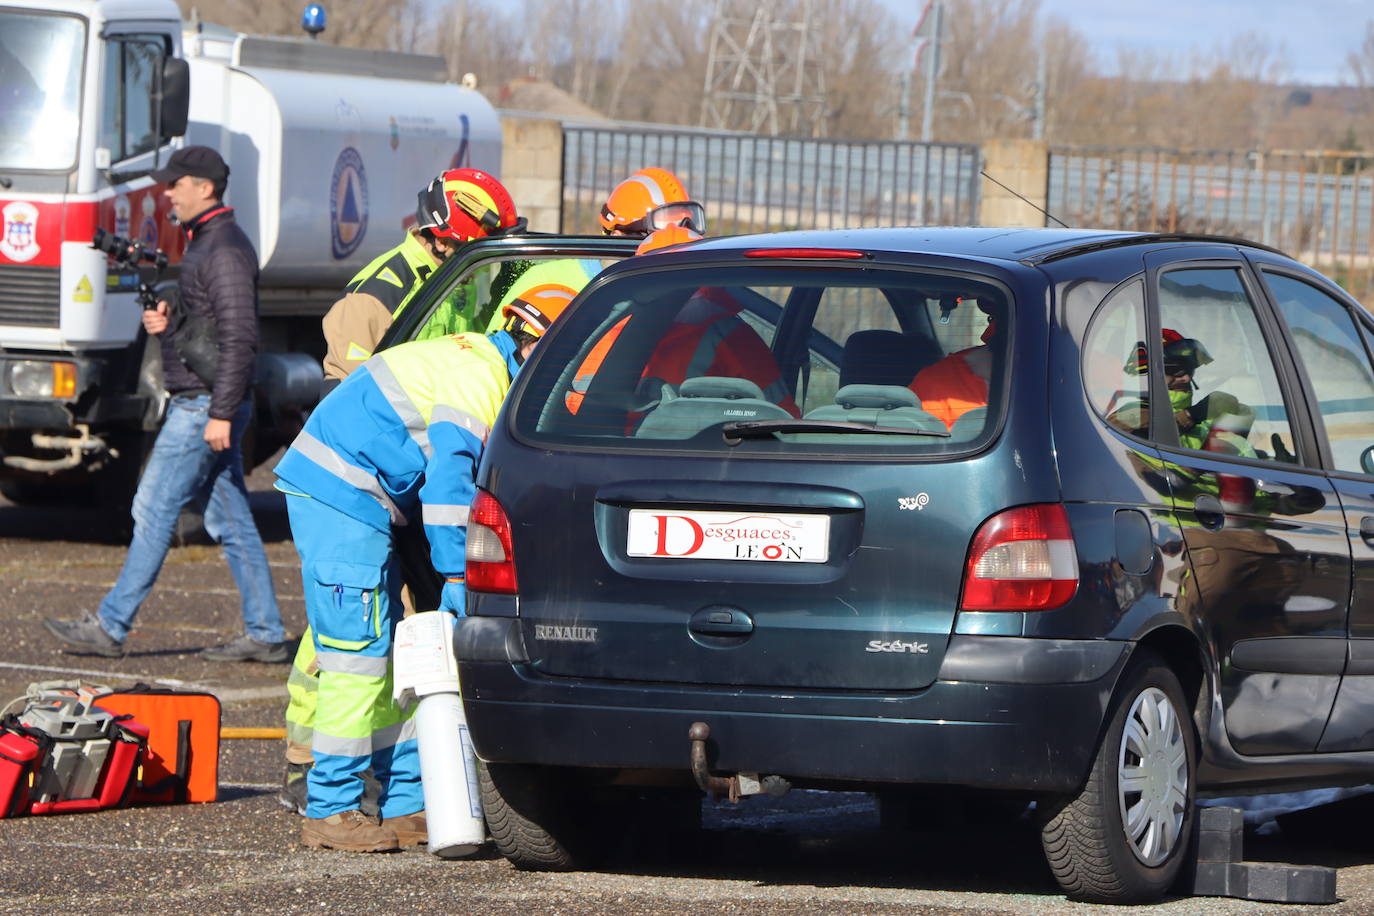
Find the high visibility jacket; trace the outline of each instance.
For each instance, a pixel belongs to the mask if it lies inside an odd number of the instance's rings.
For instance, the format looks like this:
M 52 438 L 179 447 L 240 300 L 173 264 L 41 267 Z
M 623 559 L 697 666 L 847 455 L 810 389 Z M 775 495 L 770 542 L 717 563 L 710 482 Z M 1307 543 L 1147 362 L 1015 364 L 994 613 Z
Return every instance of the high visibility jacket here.
M 327 349 L 324 365 L 326 378 L 344 378 L 370 356 L 388 327 L 439 264 L 413 232 L 408 232 L 400 245 L 381 254 L 356 274 L 345 287 L 345 295 L 332 306 L 322 322 Z
M 953 353 L 919 372 L 910 385 L 920 400 L 922 408 L 944 422 L 947 427 L 952 427 L 959 417 L 968 411 L 988 404 L 988 384 L 991 373 L 991 355 L 988 346 L 980 346 Z
M 389 349 L 368 360 L 317 406 L 305 427 L 274 469 L 287 489 L 319 500 L 343 513 L 383 532 L 412 520 L 418 507 L 430 544 L 434 568 L 450 582 L 462 583 L 468 510 L 475 492 L 473 477 L 488 433 L 518 369 L 515 342 L 503 331 L 490 336 L 468 333 L 407 343 Z M 450 589 L 444 588 L 446 608 Z
M 799 411 L 787 387 L 771 350 L 754 329 L 738 315 L 742 308 L 726 292 L 713 288 L 703 288 L 688 301 L 651 355 L 642 374 L 643 378 L 657 378 L 677 386 L 687 379 L 705 376 L 742 378 L 758 383 L 766 399 L 799 417 Z M 570 412 L 577 414 L 586 391 L 617 337 L 630 319 L 626 318 L 608 330 L 579 365 L 565 402 Z

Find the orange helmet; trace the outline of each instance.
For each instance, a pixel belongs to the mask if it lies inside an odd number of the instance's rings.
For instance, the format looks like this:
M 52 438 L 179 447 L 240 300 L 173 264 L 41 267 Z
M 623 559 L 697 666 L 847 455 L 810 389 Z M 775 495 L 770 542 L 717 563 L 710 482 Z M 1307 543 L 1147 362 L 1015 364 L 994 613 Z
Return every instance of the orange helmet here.
M 702 234 L 706 232 L 705 211 L 701 204 L 690 199 L 684 186 L 674 174 L 663 168 L 643 168 L 621 183 L 612 191 L 602 208 L 600 220 L 604 233 L 644 237 L 656 230 L 672 225 L 684 226 Z
M 417 227 L 430 230 L 434 235 L 461 241 L 469 241 L 516 227 L 520 223 L 511 195 L 494 177 L 478 169 L 463 168 L 448 170 L 440 174 L 419 195 Z
M 555 319 L 560 315 L 577 295 L 577 291 L 565 285 L 556 283 L 538 284 L 524 290 L 502 308 L 502 313 L 506 318 L 506 328 L 511 331 L 521 326 L 535 337 L 542 336 Z
M 637 255 L 645 254 L 658 249 L 702 239 L 702 235 L 685 226 L 673 224 L 654 231 L 644 239 L 636 250 Z

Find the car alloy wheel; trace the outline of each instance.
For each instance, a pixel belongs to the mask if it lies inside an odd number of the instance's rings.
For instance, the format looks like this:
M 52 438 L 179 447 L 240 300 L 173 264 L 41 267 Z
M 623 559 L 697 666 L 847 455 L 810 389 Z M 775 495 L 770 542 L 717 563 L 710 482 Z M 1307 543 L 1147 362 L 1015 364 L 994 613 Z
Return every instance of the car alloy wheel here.
M 1149 687 L 1136 697 L 1128 713 L 1120 744 L 1117 772 L 1118 794 L 1122 824 L 1133 852 L 1146 866 L 1156 866 L 1166 860 L 1179 841 L 1188 804 L 1189 763 L 1182 725 L 1169 697 L 1157 687 Z

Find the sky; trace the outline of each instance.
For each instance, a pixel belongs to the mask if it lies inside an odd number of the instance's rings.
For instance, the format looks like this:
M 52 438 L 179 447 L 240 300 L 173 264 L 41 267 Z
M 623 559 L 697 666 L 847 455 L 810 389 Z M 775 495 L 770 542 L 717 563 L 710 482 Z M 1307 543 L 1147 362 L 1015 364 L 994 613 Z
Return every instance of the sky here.
M 1126 48 L 1169 54 L 1182 63 L 1188 61 L 1193 51 L 1204 53 L 1228 46 L 1233 36 L 1249 30 L 1262 35 L 1276 49 L 1285 51 L 1291 82 L 1325 85 L 1350 83 L 1345 57 L 1362 42 L 1367 22 L 1374 21 L 1374 3 L 1369 0 L 1143 0 L 1040 0 L 1041 16 L 1059 18 L 1074 27 L 1095 47 L 1102 72 L 1113 72 L 1119 49 Z M 924 0 L 883 0 L 904 24 L 913 26 L 925 5 Z

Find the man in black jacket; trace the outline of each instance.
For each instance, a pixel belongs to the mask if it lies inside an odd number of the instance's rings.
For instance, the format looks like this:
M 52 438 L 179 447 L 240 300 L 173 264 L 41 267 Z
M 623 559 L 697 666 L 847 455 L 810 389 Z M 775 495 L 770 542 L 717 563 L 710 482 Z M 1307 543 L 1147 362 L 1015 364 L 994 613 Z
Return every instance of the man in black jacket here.
M 165 387 L 170 396 L 167 414 L 141 478 L 133 504 L 134 536 L 119 578 L 95 615 L 69 621 L 45 619 L 46 628 L 67 644 L 102 655 L 119 657 L 139 607 L 153 586 L 169 548 L 179 513 L 187 504 L 203 505 L 206 530 L 220 543 L 239 590 L 246 633 L 224 644 L 201 651 L 203 658 L 219 661 L 287 662 L 289 654 L 265 552 L 249 508 L 239 445 L 252 411 L 251 392 L 258 341 L 257 252 L 222 201 L 230 170 L 219 155 L 209 147 L 191 146 L 173 153 L 166 167 L 151 174 L 168 185 L 164 192 L 188 238 L 179 281 L 179 306 L 170 315 L 167 301 L 142 315 L 146 331 L 160 337 Z

